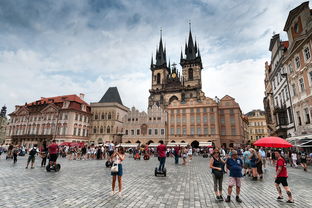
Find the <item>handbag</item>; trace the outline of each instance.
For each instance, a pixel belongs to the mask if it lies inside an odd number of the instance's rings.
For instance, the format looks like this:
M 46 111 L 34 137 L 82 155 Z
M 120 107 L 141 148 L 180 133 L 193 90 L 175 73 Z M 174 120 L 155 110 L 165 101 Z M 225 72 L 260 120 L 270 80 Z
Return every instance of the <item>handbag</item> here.
M 111 168 L 111 172 L 113 173 L 117 173 L 118 171 L 118 164 L 114 163 L 113 164 Z

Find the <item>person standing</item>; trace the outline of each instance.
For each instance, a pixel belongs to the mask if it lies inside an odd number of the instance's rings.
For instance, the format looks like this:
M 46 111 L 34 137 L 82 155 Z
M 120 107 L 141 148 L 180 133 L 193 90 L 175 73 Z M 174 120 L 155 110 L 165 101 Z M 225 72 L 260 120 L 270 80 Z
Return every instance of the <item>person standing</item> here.
M 244 176 L 248 175 L 249 176 L 251 175 L 251 171 L 250 160 L 249 158 L 251 154 L 249 150 L 247 149 L 249 148 L 246 148 L 243 154 L 244 168 Z
M 189 146 L 188 150 L 188 154 L 187 152 L 189 158 L 189 162 L 190 162 L 192 161 L 192 157 L 193 153 L 192 146 Z
M 253 176 L 252 180 L 257 180 L 257 166 L 256 162 L 258 159 L 256 152 L 254 149 L 250 148 L 249 150 L 251 154 L 249 158 L 250 159 L 250 163 L 252 171 L 252 176 Z
M 264 178 L 263 177 L 263 171 L 262 167 L 263 163 L 262 162 L 263 160 L 262 155 L 260 151 L 257 151 L 257 158 L 256 162 L 257 170 L 257 174 L 258 174 L 260 179 Z
M 304 171 L 307 171 L 307 155 L 303 150 L 300 155 L 300 163 L 303 168 L 304 168 Z
M 34 169 L 35 157 L 38 152 L 37 145 L 38 144 L 34 144 L 33 148 L 29 151 L 29 155 L 26 167 L 27 170 L 30 162 L 31 162 L 31 169 Z
M 274 153 L 276 158 L 277 158 L 276 169 L 276 174 L 275 185 L 279 196 L 278 196 L 277 200 L 283 200 L 282 191 L 279 185 L 280 184 L 282 184 L 288 196 L 288 199 L 287 203 L 294 203 L 294 201 L 292 197 L 291 191 L 288 185 L 287 179 L 288 177 L 288 171 L 287 173 L 286 163 L 285 159 L 281 156 L 281 152 L 280 150 L 276 150 Z
M 261 147 L 259 151 L 260 155 L 261 153 L 262 163 L 264 170 L 266 169 L 266 154 L 265 150 Z
M 241 183 L 242 171 L 243 163 L 241 159 L 239 158 L 238 157 L 237 151 L 233 150 L 232 151 L 231 158 L 227 159 L 226 163 L 227 167 L 227 168 L 230 172 L 229 180 L 228 193 L 227 197 L 225 201 L 226 202 L 231 202 L 231 195 L 233 186 L 236 186 L 236 201 L 240 203 L 242 202 L 242 201 L 239 196 L 240 194 Z
M 297 168 L 298 164 L 297 166 L 297 153 L 295 152 L 294 151 L 291 155 L 292 163 L 295 168 Z
M 17 158 L 19 151 L 19 149 L 17 145 L 13 148 L 12 152 L 13 154 L 13 163 L 15 164 L 17 162 Z
M 111 172 L 112 178 L 112 190 L 111 195 L 114 195 L 115 193 L 115 189 L 116 179 L 118 175 L 118 186 L 119 190 L 118 195 L 120 198 L 122 195 L 122 177 L 123 173 L 122 162 L 125 158 L 125 155 L 123 147 L 120 146 L 118 149 L 118 151 L 114 152 L 111 156 L 111 160 L 114 161 L 115 165 L 116 163 L 118 167 L 118 172 Z
M 221 159 L 219 150 L 217 149 L 215 149 L 212 156 L 210 160 L 210 168 L 212 169 L 212 173 L 214 185 L 214 190 L 216 195 L 216 199 L 220 201 L 223 201 L 222 192 L 222 186 L 224 170 L 224 166 L 225 162 Z
M 40 152 L 40 155 L 42 159 L 41 163 L 41 167 L 44 167 L 46 164 L 47 157 L 48 153 L 48 149 L 46 145 L 46 141 L 45 143 L 44 141 L 43 146 Z
M 166 156 L 166 149 L 167 149 L 162 140 L 160 140 L 159 143 L 160 143 L 157 147 L 158 159 L 160 163 L 159 167 L 159 171 L 162 172 L 163 172 L 165 166 Z
M 181 151 L 180 144 L 179 146 L 175 145 L 174 149 L 175 163 L 176 164 L 180 163 L 179 162 L 180 149 Z

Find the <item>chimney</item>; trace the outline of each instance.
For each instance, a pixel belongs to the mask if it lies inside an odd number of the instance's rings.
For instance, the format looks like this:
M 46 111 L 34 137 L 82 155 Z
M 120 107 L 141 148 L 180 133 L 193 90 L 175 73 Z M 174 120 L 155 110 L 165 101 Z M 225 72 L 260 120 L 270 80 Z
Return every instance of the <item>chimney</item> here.
M 79 96 L 81 100 L 85 100 L 84 99 L 85 94 L 81 93 L 80 92 Z

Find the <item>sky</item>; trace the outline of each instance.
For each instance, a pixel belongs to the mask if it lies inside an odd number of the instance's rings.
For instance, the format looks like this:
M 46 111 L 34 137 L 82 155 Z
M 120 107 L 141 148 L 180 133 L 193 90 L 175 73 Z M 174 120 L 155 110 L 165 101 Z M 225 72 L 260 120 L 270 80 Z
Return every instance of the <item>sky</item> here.
M 62 0 L 0 0 L 0 106 L 6 104 L 9 113 L 14 111 L 16 105 L 20 105 L 46 97 L 84 93 L 86 102 L 98 102 L 110 86 L 117 86 L 124 105 L 130 108 L 134 106 L 142 111 L 147 109 L 151 78 L 150 63 L 152 54 L 155 56 L 160 37 L 160 28 L 162 28 L 163 39 L 167 50 L 167 58 L 172 63 L 179 63 L 181 47 L 184 51 L 184 45 L 188 35 L 190 21 L 193 35 L 199 45 L 203 64 L 202 77 L 203 90 L 206 96 L 221 98 L 226 95 L 232 96 L 239 104 L 244 114 L 254 109 L 263 109 L 264 83 L 264 71 L 265 61 L 270 61 L 269 43 L 273 33 L 280 33 L 282 39 L 287 41 L 287 35 L 283 30 L 289 11 L 304 2 L 297 0 L 195 0 L 78 0 L 74 1 Z

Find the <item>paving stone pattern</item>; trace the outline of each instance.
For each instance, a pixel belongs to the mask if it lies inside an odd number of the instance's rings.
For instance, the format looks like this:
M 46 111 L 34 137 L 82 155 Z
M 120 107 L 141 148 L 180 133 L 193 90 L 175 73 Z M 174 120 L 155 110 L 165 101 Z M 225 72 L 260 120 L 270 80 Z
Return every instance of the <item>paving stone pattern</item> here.
M 167 170 L 167 177 L 154 177 L 154 169 L 158 163 L 157 158 L 152 158 L 148 161 L 141 160 L 137 161 L 127 157 L 123 166 L 124 173 L 123 180 L 124 187 L 121 199 L 116 195 L 110 197 L 111 187 L 110 169 L 105 168 L 105 161 L 70 161 L 62 158 L 58 160 L 62 166 L 61 172 L 46 172 L 44 168 L 40 167 L 40 158 L 36 158 L 36 169 L 25 169 L 27 157 L 19 157 L 17 164 L 13 165 L 13 161 L 4 159 L 5 155 L 2 155 L 0 161 L 0 207 L 6 208 L 15 207 L 84 207 L 88 208 L 97 207 L 140 207 L 144 208 L 163 207 L 191 208 L 208 207 L 246 207 L 250 208 L 263 207 L 300 207 L 304 208 L 312 207 L 312 170 L 304 173 L 302 169 L 289 168 L 289 183 L 294 195 L 295 204 L 286 204 L 286 194 L 284 190 L 284 203 L 276 200 L 277 195 L 274 185 L 274 169 L 271 165 L 266 172 L 263 181 L 251 181 L 249 177 L 242 180 L 241 203 L 235 202 L 234 188 L 231 203 L 217 202 L 213 191 L 213 183 L 210 169 L 208 167 L 208 159 L 200 157 L 194 157 L 193 161 L 186 166 L 174 165 L 174 158 L 167 158 L 166 162 Z M 223 196 L 225 197 L 229 177 L 225 176 L 223 184 Z

